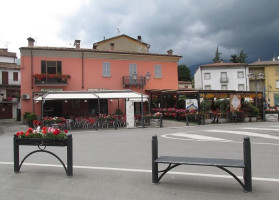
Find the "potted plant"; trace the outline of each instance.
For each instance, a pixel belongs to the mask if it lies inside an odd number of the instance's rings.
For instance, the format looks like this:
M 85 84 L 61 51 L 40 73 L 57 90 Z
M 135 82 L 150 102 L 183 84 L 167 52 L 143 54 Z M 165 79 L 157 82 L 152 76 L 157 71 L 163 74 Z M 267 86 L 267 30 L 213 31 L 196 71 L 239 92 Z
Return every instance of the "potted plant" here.
M 230 100 L 228 99 L 227 99 L 220 100 L 220 104 L 219 102 L 220 107 L 220 111 L 221 115 L 219 121 L 222 122 L 228 122 L 229 120 L 228 114 L 230 110 Z
M 26 119 L 29 127 L 33 127 L 33 121 L 36 120 L 37 120 L 37 115 L 34 113 L 29 113 L 28 115 L 27 113 Z
M 200 104 L 200 112 L 198 118 L 199 122 L 201 120 L 203 120 L 202 124 L 205 124 L 205 118 L 208 118 L 209 117 L 210 107 L 211 102 L 208 100 L 203 100 Z
M 257 116 L 259 112 L 259 110 L 256 106 L 252 105 L 253 104 L 249 102 L 247 105 L 247 106 L 249 109 L 249 121 L 253 122 L 257 121 Z

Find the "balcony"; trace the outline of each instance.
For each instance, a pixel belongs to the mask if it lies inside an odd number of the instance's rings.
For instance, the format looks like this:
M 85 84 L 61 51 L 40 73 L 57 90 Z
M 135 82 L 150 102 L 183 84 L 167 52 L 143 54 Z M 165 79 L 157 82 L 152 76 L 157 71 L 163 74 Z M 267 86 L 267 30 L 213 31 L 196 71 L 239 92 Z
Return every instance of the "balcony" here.
M 39 79 L 35 78 L 35 85 L 40 86 L 65 86 L 69 85 L 67 83 L 67 79 L 63 80 L 60 78 L 49 78 Z
M 134 81 L 133 76 L 124 76 L 123 75 L 122 80 L 123 87 L 127 87 L 136 86 L 140 87 L 143 82 L 143 85 L 147 84 L 146 83 L 146 78 L 142 76 L 137 76 L 137 79 L 135 80 Z M 140 80 L 143 79 L 143 81 Z
M 221 77 L 220 79 L 220 83 L 228 83 L 229 82 L 229 78 L 225 77 Z
M 67 81 L 70 77 L 69 75 L 51 74 L 35 74 L 33 76 L 35 80 L 35 85 L 38 86 L 66 86 L 68 85 Z

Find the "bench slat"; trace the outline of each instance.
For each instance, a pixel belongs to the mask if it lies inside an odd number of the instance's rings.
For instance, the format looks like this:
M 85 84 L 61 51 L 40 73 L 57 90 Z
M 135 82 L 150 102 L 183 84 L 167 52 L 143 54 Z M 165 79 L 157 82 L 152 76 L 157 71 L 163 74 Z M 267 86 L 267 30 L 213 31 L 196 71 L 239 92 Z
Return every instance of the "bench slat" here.
M 153 161 L 156 163 L 176 164 L 187 165 L 191 165 L 210 166 L 229 167 L 241 168 L 245 168 L 245 166 L 243 160 L 235 159 L 228 159 L 208 158 L 204 158 L 188 157 L 184 157 L 166 156 L 162 156 Z

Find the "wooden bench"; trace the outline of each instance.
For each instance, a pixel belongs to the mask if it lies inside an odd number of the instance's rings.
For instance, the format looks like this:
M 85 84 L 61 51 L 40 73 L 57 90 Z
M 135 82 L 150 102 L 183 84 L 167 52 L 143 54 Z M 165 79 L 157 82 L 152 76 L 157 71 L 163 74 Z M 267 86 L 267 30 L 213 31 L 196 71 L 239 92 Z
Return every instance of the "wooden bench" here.
M 251 163 L 251 159 L 250 138 L 248 137 L 244 138 L 243 144 L 244 158 L 243 160 L 237 159 L 229 159 L 209 158 L 187 157 L 166 156 L 162 156 L 158 157 L 158 143 L 157 136 L 153 136 L 152 139 L 152 183 L 158 183 L 165 174 L 172 169 L 178 166 L 183 165 L 188 165 L 209 166 L 213 166 L 223 170 L 231 175 L 235 179 L 237 180 L 246 192 L 252 192 L 252 182 Z M 235 168 L 243 168 L 243 182 L 233 173 L 227 169 L 228 167 Z M 159 171 L 157 166 L 160 164 L 168 164 L 168 167 L 163 170 Z

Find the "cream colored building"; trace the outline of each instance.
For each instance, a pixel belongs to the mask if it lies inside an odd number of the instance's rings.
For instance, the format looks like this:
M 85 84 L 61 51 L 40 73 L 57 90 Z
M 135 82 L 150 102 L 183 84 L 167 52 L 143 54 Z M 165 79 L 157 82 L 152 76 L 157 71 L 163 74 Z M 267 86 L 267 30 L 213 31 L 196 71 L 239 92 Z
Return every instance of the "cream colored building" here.
M 138 36 L 137 39 L 135 39 L 126 35 L 123 34 L 118 36 L 103 40 L 93 44 L 93 49 L 99 50 L 102 51 L 121 51 L 134 52 L 149 53 L 149 51 L 150 45 L 142 41 L 142 40 L 141 36 Z
M 274 58 L 273 60 L 269 61 L 263 61 L 259 60 L 253 63 L 249 64 L 249 72 L 254 74 L 254 78 L 249 80 L 250 84 L 250 91 L 256 91 L 256 87 L 258 92 L 259 90 L 260 92 L 265 91 L 266 99 L 267 100 L 269 105 L 273 107 L 274 106 L 279 106 L 279 60 Z

